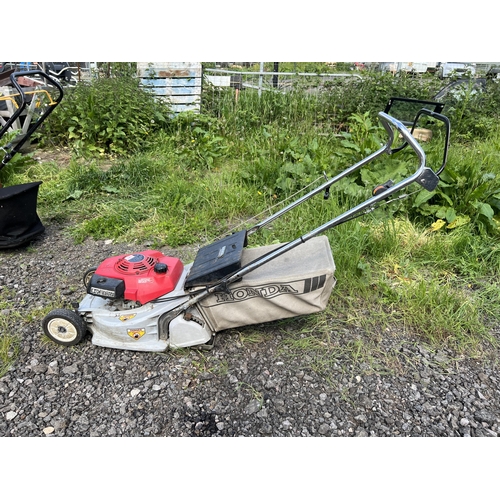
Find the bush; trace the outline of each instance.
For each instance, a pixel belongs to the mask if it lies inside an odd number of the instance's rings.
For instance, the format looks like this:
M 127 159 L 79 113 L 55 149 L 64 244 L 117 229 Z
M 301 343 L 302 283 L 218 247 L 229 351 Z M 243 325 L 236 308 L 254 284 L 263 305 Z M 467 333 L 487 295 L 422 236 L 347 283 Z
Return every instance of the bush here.
M 417 78 L 404 74 L 394 76 L 389 73 L 379 73 L 367 71 L 363 73 L 363 79 L 334 80 L 329 83 L 322 95 L 321 104 L 326 116 L 330 116 L 339 124 L 345 124 L 351 115 L 368 113 L 374 118 L 379 112 L 384 110 L 388 100 L 392 97 L 402 97 L 429 100 L 437 91 L 441 84 L 437 79 L 427 75 Z
M 45 126 L 42 139 L 44 143 L 53 142 L 72 147 L 76 153 L 83 155 L 89 153 L 124 155 L 141 150 L 148 144 L 152 133 L 165 125 L 169 119 L 170 110 L 168 106 L 155 100 L 154 96 L 140 87 L 137 79 L 129 76 L 110 78 L 100 78 L 87 82 L 80 82 L 76 87 L 68 89 L 60 105 L 56 108 Z
M 477 88 L 472 80 L 469 85 L 460 86 L 448 94 L 443 100 L 445 103 L 445 113 L 450 119 L 454 136 L 461 141 L 468 140 L 475 138 L 487 138 L 495 128 L 500 116 L 500 86 L 497 82 L 491 81 L 487 81 L 484 88 Z

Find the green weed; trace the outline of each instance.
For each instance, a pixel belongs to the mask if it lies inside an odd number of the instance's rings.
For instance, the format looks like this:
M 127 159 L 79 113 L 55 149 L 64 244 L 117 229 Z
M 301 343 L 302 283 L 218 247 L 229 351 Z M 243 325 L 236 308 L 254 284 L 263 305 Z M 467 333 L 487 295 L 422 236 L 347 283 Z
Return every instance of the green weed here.
M 422 215 L 430 215 L 444 221 L 443 230 L 451 230 L 464 225 L 469 225 L 479 232 L 492 234 L 497 233 L 500 226 L 500 168 L 498 147 L 500 130 L 489 138 L 481 141 L 477 140 L 469 144 L 457 144 L 450 152 L 449 161 L 445 170 L 441 176 L 441 181 L 437 189 L 431 193 L 423 193 L 415 198 L 414 205 Z
M 6 373 L 14 362 L 18 355 L 20 346 L 20 340 L 17 336 L 9 335 L 4 333 L 0 335 L 0 378 Z
M 98 154 L 123 155 L 139 151 L 150 141 L 152 132 L 165 126 L 169 119 L 170 110 L 166 105 L 156 101 L 152 95 L 140 87 L 137 78 L 126 75 L 112 78 L 99 78 L 86 82 L 79 82 L 75 88 L 67 89 L 63 99 L 44 126 L 44 133 L 41 137 L 43 142 L 58 142 L 70 145 L 79 155 Z

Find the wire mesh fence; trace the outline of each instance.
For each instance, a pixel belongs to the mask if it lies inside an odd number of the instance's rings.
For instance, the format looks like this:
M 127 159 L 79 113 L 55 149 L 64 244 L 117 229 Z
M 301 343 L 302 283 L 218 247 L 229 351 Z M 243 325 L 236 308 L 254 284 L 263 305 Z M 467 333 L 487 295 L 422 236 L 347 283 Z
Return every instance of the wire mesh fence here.
M 265 123 L 279 118 L 284 122 L 290 120 L 329 124 L 337 121 L 339 99 L 332 99 L 332 94 L 342 94 L 342 90 L 362 82 L 362 76 L 358 73 L 325 73 L 266 71 L 243 71 L 213 67 L 204 69 L 202 101 L 201 109 L 215 116 L 238 117 L 247 121 Z
M 324 87 L 325 83 L 340 79 L 361 79 L 362 77 L 356 73 L 317 73 L 295 72 L 264 71 L 262 68 L 258 71 L 238 71 L 219 68 L 204 68 L 205 80 L 216 87 L 231 87 L 238 90 L 247 89 L 253 89 L 258 91 L 259 95 L 263 92 L 269 90 L 288 92 L 299 87 L 307 87 L 318 90 Z

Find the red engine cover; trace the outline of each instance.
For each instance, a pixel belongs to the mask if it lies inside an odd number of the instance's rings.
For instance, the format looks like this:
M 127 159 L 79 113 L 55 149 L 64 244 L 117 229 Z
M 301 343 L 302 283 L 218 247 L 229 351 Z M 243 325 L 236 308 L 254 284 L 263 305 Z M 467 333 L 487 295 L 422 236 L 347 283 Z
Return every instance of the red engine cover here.
M 126 254 L 105 259 L 98 267 L 94 273 L 109 278 L 122 279 L 125 283 L 124 298 L 144 304 L 172 291 L 176 286 L 182 274 L 184 267 L 179 259 L 167 256 L 158 251 L 148 250 L 134 254 Z

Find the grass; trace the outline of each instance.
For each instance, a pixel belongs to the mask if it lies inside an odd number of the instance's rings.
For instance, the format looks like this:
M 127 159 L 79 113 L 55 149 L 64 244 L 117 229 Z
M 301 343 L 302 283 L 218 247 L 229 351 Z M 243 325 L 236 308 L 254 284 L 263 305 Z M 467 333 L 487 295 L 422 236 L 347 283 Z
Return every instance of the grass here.
M 0 323 L 1 332 L 0 337 L 0 378 L 6 373 L 14 362 L 18 355 L 20 347 L 20 337 L 14 333 L 12 328 L 4 328 L 7 326 L 5 320 L 1 320 Z
M 500 294 L 495 285 L 497 275 L 491 275 L 492 261 L 488 259 L 478 260 L 495 240 L 477 236 L 464 230 L 449 234 L 435 234 L 426 228 L 420 230 L 407 220 L 399 220 L 389 224 L 380 223 L 369 230 L 366 242 L 358 239 L 357 254 L 350 246 L 350 255 L 362 255 L 358 262 L 358 279 L 348 281 L 350 276 L 338 277 L 339 283 L 333 295 L 333 302 L 346 312 L 350 323 L 368 330 L 375 330 L 381 325 L 403 325 L 410 331 L 433 345 L 445 344 L 449 347 L 474 355 L 479 354 L 484 343 L 494 344 L 494 340 L 489 333 L 492 322 L 498 321 L 500 310 Z M 346 306 L 346 297 L 351 298 Z
M 387 221 L 352 222 L 338 228 L 340 233 L 331 243 L 337 267 L 337 285 L 334 289 L 326 314 L 310 316 L 302 322 L 300 327 L 288 328 L 283 345 L 287 352 L 296 355 L 301 352 L 314 353 L 308 363 L 311 368 L 324 376 L 346 364 L 367 365 L 366 372 L 396 373 L 402 366 L 399 353 L 381 346 L 387 339 L 419 339 L 433 349 L 445 347 L 472 358 L 481 358 L 487 355 L 489 349 L 498 347 L 497 341 L 490 331 L 500 317 L 500 291 L 495 283 L 499 274 L 490 272 L 498 264 L 496 252 L 490 250 L 497 240 L 472 234 L 466 229 L 446 234 L 419 227 L 405 218 Z M 344 332 L 358 332 L 355 340 L 343 341 Z
M 49 311 L 62 306 L 64 301 L 58 291 L 51 297 L 50 302 L 43 307 L 31 307 L 23 302 L 23 298 L 19 296 L 11 289 L 5 287 L 0 289 L 0 378 L 6 374 L 15 361 L 19 354 L 22 342 L 22 335 L 19 333 L 20 325 L 34 324 L 39 325 L 43 318 Z M 44 335 L 42 341 L 49 340 Z M 3 312 L 8 310 L 8 314 Z
M 89 237 L 173 247 L 205 245 L 246 221 L 250 227 L 255 215 L 275 210 L 299 189 L 343 169 L 376 145 L 379 129 L 365 116 L 352 123 L 351 140 L 337 135 L 338 130 L 318 116 L 318 109 L 309 112 L 310 98 L 304 95 L 267 97 L 260 101 L 243 92 L 237 104 L 229 94 L 219 108 L 198 116 L 182 116 L 168 130 L 158 131 L 152 146 L 136 154 L 104 162 L 94 158 L 73 157 L 69 164 L 22 162 L 3 170 L 1 181 L 6 185 L 43 179 L 39 197 L 39 214 L 46 223 L 63 220 L 77 243 Z M 282 346 L 292 353 L 307 351 L 314 354 L 311 367 L 324 374 L 343 361 L 365 363 L 382 371 L 398 370 L 399 363 L 394 352 L 384 353 L 379 345 L 387 332 L 399 331 L 434 348 L 444 346 L 477 358 L 497 343 L 490 330 L 500 317 L 500 290 L 496 284 L 500 273 L 500 247 L 497 228 L 500 205 L 499 128 L 493 128 L 487 137 L 452 143 L 445 179 L 430 199 L 414 196 L 327 231 L 337 268 L 337 281 L 327 311 L 292 327 L 286 322 L 277 327 L 291 329 Z M 325 201 L 319 195 L 251 237 L 250 245 L 262 245 L 293 240 L 348 209 L 356 198 L 372 189 L 369 183 L 379 175 L 376 169 L 345 184 Z M 17 346 L 15 338 L 4 333 L 0 336 L 2 366 L 7 366 Z M 337 340 L 342 328 L 361 333 L 358 339 L 342 346 Z M 261 342 L 262 336 L 253 329 L 240 334 L 241 342 Z M 411 165 L 406 151 L 396 167 L 403 172 Z M 440 156 L 430 147 L 429 157 L 438 162 Z M 385 183 L 390 162 L 382 166 Z M 445 224 L 438 228 L 432 224 L 442 218 Z
M 21 319 L 19 314 L 11 311 L 9 303 L 10 304 L 14 298 L 13 293 L 7 290 L 0 290 L 0 311 L 5 311 L 9 310 L 9 314 L 0 313 L 0 341 L 0 378 L 7 372 L 14 362 L 18 355 L 20 347 L 20 337 L 17 333 L 16 325 Z
M 0 378 L 6 373 L 14 362 L 18 355 L 20 346 L 20 341 L 19 337 L 11 334 L 3 333 L 0 337 Z

